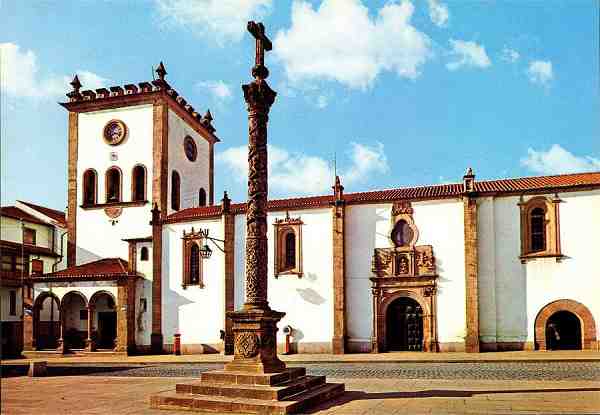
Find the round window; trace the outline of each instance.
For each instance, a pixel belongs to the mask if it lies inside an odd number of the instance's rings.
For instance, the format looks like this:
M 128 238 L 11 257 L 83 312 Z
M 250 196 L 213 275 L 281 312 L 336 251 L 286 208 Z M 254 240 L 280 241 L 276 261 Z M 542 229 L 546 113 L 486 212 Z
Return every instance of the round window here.
M 187 158 L 192 162 L 196 160 L 197 156 L 197 148 L 195 143 L 192 137 L 188 136 L 186 136 L 184 140 L 184 150 Z
M 119 145 L 123 141 L 125 137 L 127 132 L 127 128 L 124 122 L 120 120 L 110 120 L 105 126 L 103 130 L 103 137 L 106 143 L 113 146 Z

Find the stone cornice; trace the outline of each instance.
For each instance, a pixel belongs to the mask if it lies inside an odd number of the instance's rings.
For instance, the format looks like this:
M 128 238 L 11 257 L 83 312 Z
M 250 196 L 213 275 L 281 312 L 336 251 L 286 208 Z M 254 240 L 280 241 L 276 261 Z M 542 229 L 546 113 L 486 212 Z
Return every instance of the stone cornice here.
M 80 97 L 73 97 L 68 101 L 59 104 L 71 112 L 83 113 L 141 105 L 166 103 L 178 116 L 186 121 L 199 135 L 212 144 L 221 141 L 214 133 L 214 127 L 204 118 L 173 89 L 166 82 L 162 84 L 155 81 L 155 89 L 148 83 L 140 83 L 140 90 L 132 84 L 132 88 L 119 89 L 111 86 L 111 92 L 101 89 L 95 91 L 83 91 Z

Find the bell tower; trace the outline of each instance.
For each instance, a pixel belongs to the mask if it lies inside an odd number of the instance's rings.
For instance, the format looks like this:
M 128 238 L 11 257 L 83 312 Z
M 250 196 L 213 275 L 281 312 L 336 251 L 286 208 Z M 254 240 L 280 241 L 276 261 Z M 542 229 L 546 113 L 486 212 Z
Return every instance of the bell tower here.
M 166 80 L 167 71 L 162 61 L 156 69 L 157 79 L 138 83 L 93 90 L 84 88 L 76 75 L 71 83 L 72 89 L 67 95 L 69 101 L 60 104 L 68 110 L 69 127 L 68 145 L 68 266 L 77 265 L 101 258 L 114 257 L 128 258 L 127 245 L 122 239 L 149 237 L 153 231 L 149 222 L 152 207 L 156 206 L 163 221 L 168 215 L 183 209 L 205 204 L 212 204 L 214 197 L 214 144 L 219 142 L 212 124 L 213 118 L 208 109 L 203 117 Z

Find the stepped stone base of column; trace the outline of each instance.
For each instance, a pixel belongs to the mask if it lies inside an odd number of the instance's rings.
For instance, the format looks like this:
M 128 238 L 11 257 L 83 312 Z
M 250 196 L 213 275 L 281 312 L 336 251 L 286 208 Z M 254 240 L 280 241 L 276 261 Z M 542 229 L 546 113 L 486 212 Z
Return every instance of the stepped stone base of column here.
M 344 393 L 344 384 L 338 384 L 326 383 L 324 376 L 307 376 L 304 368 L 289 368 L 280 372 L 272 373 L 251 373 L 244 371 L 221 370 L 202 373 L 200 381 L 178 384 L 175 390 L 163 392 L 151 396 L 151 407 L 156 409 L 181 410 L 204 412 L 222 412 L 272 414 L 283 414 L 296 413 L 336 397 Z

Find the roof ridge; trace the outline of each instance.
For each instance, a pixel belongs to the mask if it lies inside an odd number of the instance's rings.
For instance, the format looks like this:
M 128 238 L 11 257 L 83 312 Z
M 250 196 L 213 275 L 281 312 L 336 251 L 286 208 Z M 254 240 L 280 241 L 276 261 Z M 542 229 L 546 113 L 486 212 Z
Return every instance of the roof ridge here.
M 528 176 L 510 177 L 497 179 L 493 179 L 475 180 L 476 183 L 489 182 L 507 181 L 525 179 L 542 179 L 562 177 L 576 176 L 580 175 L 591 174 L 600 174 L 600 171 L 594 171 L 590 172 L 569 173 L 561 174 L 548 175 L 536 176 L 538 175 Z
M 26 201 L 17 199 L 16 201 L 17 201 L 35 209 L 37 206 L 37 208 L 41 208 L 53 211 L 59 214 L 65 214 L 65 212 L 60 210 L 41 205 Z

